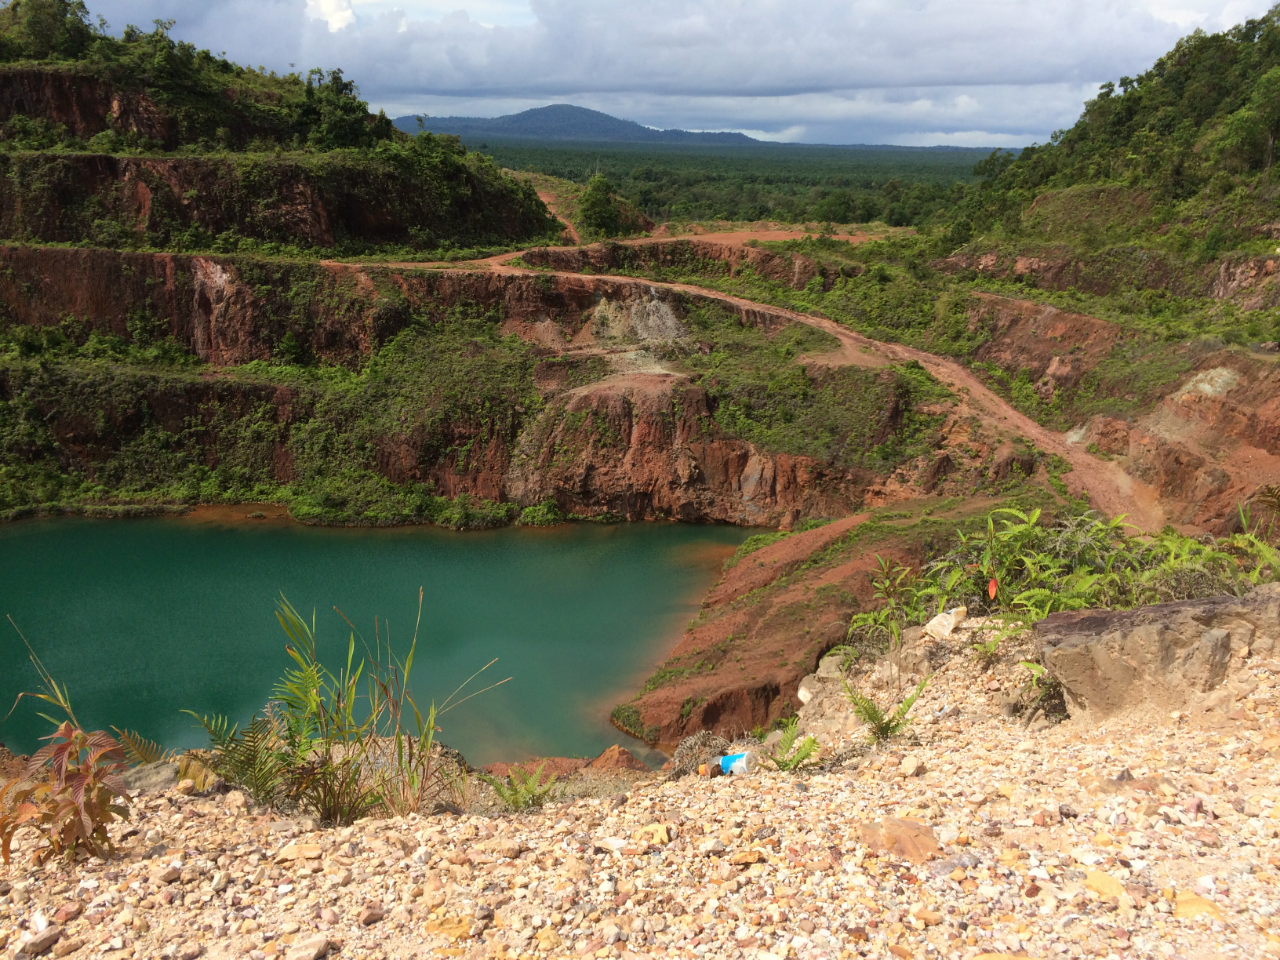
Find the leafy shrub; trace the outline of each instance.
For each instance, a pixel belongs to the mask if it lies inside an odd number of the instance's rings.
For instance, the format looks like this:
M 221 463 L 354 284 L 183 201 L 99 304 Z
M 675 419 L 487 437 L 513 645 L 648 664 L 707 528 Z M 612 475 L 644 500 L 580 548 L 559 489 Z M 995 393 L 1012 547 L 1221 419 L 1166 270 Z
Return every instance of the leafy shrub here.
M 552 526 L 564 522 L 564 516 L 555 500 L 548 497 L 544 502 L 522 509 L 517 522 L 521 525 L 530 526 Z
M 492 661 L 461 685 L 443 703 L 420 710 L 409 689 L 421 620 L 422 594 L 420 590 L 418 622 L 406 657 L 399 659 L 385 642 L 377 646 L 386 658 L 355 660 L 355 631 L 349 638 L 346 662 L 336 673 L 317 659 L 314 615 L 308 624 L 284 597 L 278 603 L 277 618 L 291 642 L 285 648 L 297 666 L 289 668 L 275 687 L 273 701 L 243 729 L 221 716 L 196 717 L 209 734 L 213 767 L 228 780 L 245 789 L 257 803 L 303 808 L 325 823 L 348 824 L 378 809 L 392 816 L 433 813 L 460 800 L 465 765 L 435 740 L 438 718 L 471 697 L 507 681 L 503 680 L 454 701 L 466 686 L 491 665 Z
M 29 824 L 43 834 L 46 844 L 33 850 L 32 863 L 42 863 L 56 855 L 71 860 L 81 848 L 93 856 L 108 857 L 113 849 L 106 826 L 115 819 L 127 819 L 128 809 L 115 801 L 128 796 L 120 774 L 125 768 L 125 751 L 106 731 L 85 732 L 75 716 L 68 691 L 54 679 L 19 632 L 42 683 L 42 692 L 21 692 L 15 704 L 28 696 L 49 703 L 63 712 L 68 718 L 60 723 L 44 713 L 40 715 L 58 726 L 54 733 L 44 739 L 51 741 L 32 756 L 22 776 L 10 780 L 0 791 L 0 857 L 9 864 L 15 831 Z
M 541 778 L 545 763 L 532 772 L 523 771 L 516 767 L 512 767 L 505 783 L 491 776 L 482 774 L 478 777 L 493 789 L 502 803 L 512 812 L 518 812 L 531 808 L 541 806 L 556 795 L 556 778 L 553 774 L 543 783 Z
M 614 236 L 620 233 L 622 225 L 619 207 L 613 196 L 613 188 L 608 179 L 599 174 L 590 179 L 579 201 L 579 220 L 589 234 L 603 237 Z
M 926 677 L 917 686 L 913 693 L 903 700 L 891 714 L 886 712 L 872 700 L 857 691 L 846 681 L 844 685 L 847 696 L 856 716 L 867 725 L 870 738 L 873 742 L 885 741 L 902 733 L 911 722 L 909 714 L 911 709 L 924 690 L 930 678 Z
M 819 746 L 817 740 L 811 735 L 799 740 L 798 718 L 792 717 L 785 721 L 780 728 L 782 735 L 777 745 L 766 758 L 778 770 L 784 772 L 793 772 L 816 761 Z
M 850 621 L 850 639 L 876 640 L 894 649 L 907 625 L 919 624 L 950 605 L 965 605 L 971 614 L 1001 617 L 1007 624 L 1002 633 L 980 645 L 979 655 L 995 658 L 1001 637 L 1058 611 L 1088 608 L 1126 609 L 1141 605 L 1226 594 L 1241 595 L 1262 583 L 1280 579 L 1280 552 L 1254 530 L 1217 538 L 1191 538 L 1168 528 L 1150 539 L 1126 536 L 1123 518 L 1107 520 L 1091 512 L 1046 521 L 1038 508 L 1026 512 L 1003 507 L 987 516 L 984 530 L 974 533 L 958 532 L 951 548 L 918 571 L 882 562 L 878 577 L 873 577 L 878 608 L 856 614 Z
M 36 847 L 31 862 L 40 864 L 57 855 L 70 861 L 81 848 L 94 856 L 107 858 L 113 848 L 106 826 L 115 819 L 127 819 L 128 809 L 116 801 L 126 797 L 126 788 L 119 775 L 125 768 L 125 752 L 119 743 L 104 731 L 88 733 L 69 720 L 60 724 L 54 734 L 42 739 L 52 741 L 33 755 L 22 777 L 11 780 L 0 791 L 0 851 L 6 864 L 10 863 L 12 842 L 17 829 L 32 825 L 43 835 L 46 845 Z
M 211 717 L 197 717 L 208 733 L 213 757 L 213 769 L 229 782 L 244 790 L 255 804 L 269 806 L 281 799 L 284 794 L 289 765 L 281 728 L 271 717 L 255 716 L 243 729 L 238 725 L 230 725 L 225 717 L 216 715 Z

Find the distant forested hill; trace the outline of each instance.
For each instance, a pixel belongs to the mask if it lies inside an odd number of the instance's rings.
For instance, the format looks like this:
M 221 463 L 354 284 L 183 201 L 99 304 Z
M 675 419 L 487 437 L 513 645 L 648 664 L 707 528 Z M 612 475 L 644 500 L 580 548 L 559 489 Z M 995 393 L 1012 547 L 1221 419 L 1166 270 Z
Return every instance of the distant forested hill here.
M 455 134 L 469 140 L 480 137 L 558 141 L 590 141 L 623 143 L 743 145 L 758 142 L 740 133 L 708 133 L 679 130 L 656 130 L 632 121 L 620 119 L 601 112 L 567 104 L 557 104 L 496 118 L 456 117 L 425 118 L 425 128 L 435 133 Z M 419 129 L 417 116 L 404 116 L 393 121 L 399 129 L 412 134 Z

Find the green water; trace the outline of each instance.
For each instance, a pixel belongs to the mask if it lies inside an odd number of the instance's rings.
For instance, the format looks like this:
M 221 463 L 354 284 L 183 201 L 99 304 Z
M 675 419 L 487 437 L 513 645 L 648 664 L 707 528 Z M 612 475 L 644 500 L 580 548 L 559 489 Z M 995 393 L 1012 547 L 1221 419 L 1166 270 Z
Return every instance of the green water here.
M 286 522 L 183 519 L 95 520 L 56 518 L 0 526 L 0 617 L 10 615 L 56 679 L 68 685 L 79 720 L 88 727 L 129 727 L 174 748 L 201 745 L 205 736 L 181 710 L 220 712 L 245 721 L 268 700 L 273 683 L 290 663 L 273 609 L 280 592 L 306 613 L 315 607 L 321 653 L 337 666 L 351 631 L 332 609 L 336 605 L 373 645 L 375 616 L 389 620 L 392 640 L 403 651 L 412 635 L 419 585 L 426 593 L 413 690 L 420 700 L 442 699 L 475 670 L 497 656 L 486 677 L 513 680 L 442 717 L 440 737 L 475 764 L 538 755 L 594 755 L 615 741 L 637 746 L 608 725 L 608 710 L 632 691 L 673 646 L 730 549 L 750 533 L 736 528 L 668 524 L 578 525 L 459 534 L 428 527 L 383 530 L 314 528 Z M 20 691 L 35 689 L 39 682 L 16 629 L 0 620 L 0 710 L 7 711 Z M 0 739 L 17 753 L 30 752 L 49 728 L 26 700 L 0 726 Z

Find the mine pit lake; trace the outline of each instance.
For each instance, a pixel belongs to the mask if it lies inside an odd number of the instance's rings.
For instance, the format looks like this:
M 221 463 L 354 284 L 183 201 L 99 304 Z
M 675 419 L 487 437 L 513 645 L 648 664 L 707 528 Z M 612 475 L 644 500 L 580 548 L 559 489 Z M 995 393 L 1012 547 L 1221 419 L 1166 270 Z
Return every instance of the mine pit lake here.
M 273 610 L 281 593 L 309 618 L 314 608 L 321 656 L 334 669 L 344 660 L 351 629 L 333 609 L 336 605 L 358 629 L 357 650 L 375 646 L 375 615 L 398 653 L 406 652 L 413 633 L 419 586 L 425 594 L 412 687 L 420 704 L 442 699 L 490 659 L 499 659 L 470 690 L 510 676 L 511 681 L 470 701 L 441 718 L 439 739 L 461 751 L 472 765 L 544 755 L 593 756 L 617 741 L 652 762 L 661 758 L 610 726 L 608 711 L 633 693 L 677 641 L 727 557 L 752 531 L 732 527 L 657 523 L 605 525 L 587 523 L 460 533 L 421 527 L 366 529 L 308 527 L 278 517 L 246 521 L 246 507 L 199 510 L 188 517 L 104 520 L 65 517 L 29 520 L 0 526 L 0 617 L 11 617 L 55 679 L 67 685 L 77 717 L 89 728 L 126 727 L 173 748 L 204 745 L 207 737 L 183 709 L 246 721 L 268 701 L 277 678 L 292 664 Z M 37 689 L 40 682 L 16 627 L 0 619 L 0 710 L 7 712 L 20 691 Z M 16 753 L 31 753 L 51 728 L 26 699 L 0 725 L 0 740 Z

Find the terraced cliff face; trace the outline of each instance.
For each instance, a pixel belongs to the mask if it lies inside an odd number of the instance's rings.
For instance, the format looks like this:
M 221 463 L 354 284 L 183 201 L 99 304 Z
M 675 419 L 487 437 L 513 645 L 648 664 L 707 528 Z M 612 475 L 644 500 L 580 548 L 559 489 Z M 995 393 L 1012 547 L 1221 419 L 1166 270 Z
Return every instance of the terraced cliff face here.
M 178 126 L 151 98 L 141 91 L 122 89 L 98 76 L 67 69 L 24 67 L 0 67 L 0 125 L 16 117 L 36 117 L 63 127 L 70 136 L 84 140 L 107 131 L 138 135 L 171 148 L 176 145 Z
M 11 351 L 0 382 L 8 405 L 7 462 L 43 472 L 66 496 L 126 499 L 253 498 L 289 484 L 304 519 L 376 522 L 431 520 L 430 498 L 466 496 L 522 508 L 552 501 L 560 513 L 768 524 L 847 513 L 892 466 L 872 448 L 923 435 L 911 412 L 910 385 L 891 370 L 809 371 L 779 341 L 794 324 L 784 313 L 691 296 L 623 278 L 359 267 L 88 250 L 0 247 L 0 288 Z M 783 377 L 801 390 L 854 389 L 868 412 L 854 424 L 832 424 L 840 456 L 795 452 L 783 428 L 739 412 L 752 397 L 725 394 L 734 377 L 756 377 Z M 189 352 L 198 365 L 104 365 L 91 355 L 97 349 L 127 361 L 143 343 Z M 727 345 L 747 364 L 728 378 L 699 369 L 705 349 L 714 360 Z M 336 379 L 309 374 L 298 362 L 350 371 Z M 360 478 L 353 493 L 343 475 L 353 469 Z M 717 419 L 732 402 L 736 420 Z
M 434 153 L 423 147 L 378 156 L 341 152 L 314 155 L 244 155 L 237 157 L 142 157 L 95 154 L 0 154 L 0 238 L 30 242 L 90 242 L 104 247 L 233 248 L 246 239 L 309 248 L 400 246 L 429 247 L 441 242 L 498 244 L 530 240 L 553 227 L 537 195 L 500 175 L 490 164 L 470 161 L 445 144 Z M 423 177 L 418 167 L 434 165 L 438 183 Z

